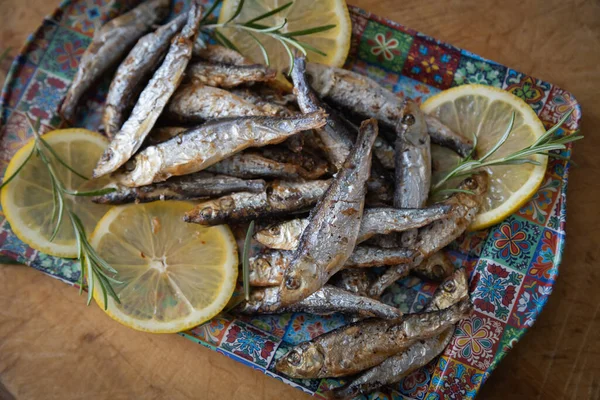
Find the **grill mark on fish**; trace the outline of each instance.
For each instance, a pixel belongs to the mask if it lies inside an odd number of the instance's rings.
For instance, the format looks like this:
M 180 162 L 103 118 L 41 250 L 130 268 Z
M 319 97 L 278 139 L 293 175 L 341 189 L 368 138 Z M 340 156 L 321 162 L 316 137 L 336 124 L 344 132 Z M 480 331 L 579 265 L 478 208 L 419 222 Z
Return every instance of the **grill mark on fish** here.
M 112 138 L 120 129 L 141 91 L 152 75 L 155 68 L 162 59 L 168 49 L 172 38 L 181 30 L 187 19 L 186 15 L 181 15 L 173 21 L 142 37 L 138 41 L 118 68 L 111 83 L 106 99 L 103 115 L 103 122 L 105 131 L 108 137 Z
M 419 340 L 437 335 L 460 320 L 469 316 L 472 310 L 471 304 L 467 299 L 443 311 L 408 315 L 399 320 L 369 319 L 342 327 L 296 346 L 276 363 L 275 367 L 277 371 L 293 378 L 310 379 L 314 378 L 337 377 L 351 375 L 379 364 L 388 358 L 406 349 Z
M 227 176 L 219 175 L 203 172 L 193 174 L 181 177 L 176 177 L 166 181 L 136 188 L 119 187 L 117 191 L 100 196 L 94 197 L 92 200 L 97 203 L 118 205 L 118 204 L 151 202 L 161 200 L 190 200 L 210 197 L 221 196 L 234 192 L 242 191 L 256 193 L 263 192 L 267 186 L 264 180 L 245 180 Z
M 151 183 L 165 180 L 171 176 L 184 175 L 199 171 L 249 147 L 258 147 L 280 142 L 292 135 L 304 130 L 322 126 L 325 122 L 325 114 L 321 111 L 310 114 L 287 118 L 271 117 L 256 117 L 234 118 L 208 122 L 201 126 L 187 131 L 179 136 L 154 146 L 149 146 L 134 157 L 131 167 L 126 169 L 117 175 L 119 182 L 130 187 L 146 185 Z
M 286 306 L 306 298 L 323 286 L 332 275 L 342 268 L 354 248 L 359 231 L 366 193 L 366 182 L 369 176 L 373 143 L 378 133 L 376 120 L 371 119 L 362 124 L 358 138 L 342 168 L 336 175 L 326 193 L 313 210 L 309 218 L 309 224 L 302 236 L 294 257 L 286 269 L 284 280 L 281 286 L 281 303 Z M 346 215 L 343 211 L 352 208 L 358 210 L 356 214 Z
M 326 285 L 301 301 L 285 307 L 280 304 L 280 287 L 273 287 L 254 289 L 249 301 L 243 303 L 238 307 L 237 311 L 243 314 L 265 314 L 295 312 L 305 312 L 320 315 L 327 315 L 337 312 L 365 318 L 373 317 L 387 319 L 396 319 L 402 317 L 402 312 L 398 309 L 367 297 L 360 296 L 330 285 Z
M 127 162 L 140 147 L 182 79 L 184 71 L 191 57 L 192 46 L 198 31 L 199 21 L 202 13 L 200 5 L 193 2 L 186 23 L 182 30 L 172 41 L 164 61 L 156 71 L 142 92 L 129 118 L 114 137 L 102 156 L 93 172 L 95 178 L 111 173 Z
M 259 193 L 234 193 L 230 195 L 198 204 L 194 209 L 186 213 L 184 217 L 185 221 L 211 226 L 226 223 L 236 223 L 258 218 L 272 217 L 279 215 L 286 215 L 292 212 L 306 210 L 315 204 L 323 195 L 331 182 L 322 180 L 315 181 L 299 182 L 276 181 L 268 185 L 267 191 Z
M 60 115 L 71 123 L 75 120 L 76 108 L 82 96 L 97 80 L 105 72 L 120 61 L 122 57 L 135 43 L 140 37 L 150 30 L 152 26 L 166 17 L 169 11 L 169 0 L 149 0 L 124 14 L 113 19 L 104 25 L 96 32 L 91 43 L 85 51 L 82 57 L 66 96 L 60 108 Z
M 194 61 L 188 67 L 186 73 L 192 81 L 215 87 L 230 88 L 238 86 L 245 83 L 268 81 L 275 78 L 277 72 L 267 67 L 259 64 L 238 66 L 234 65 L 218 64 L 209 63 L 202 61 Z

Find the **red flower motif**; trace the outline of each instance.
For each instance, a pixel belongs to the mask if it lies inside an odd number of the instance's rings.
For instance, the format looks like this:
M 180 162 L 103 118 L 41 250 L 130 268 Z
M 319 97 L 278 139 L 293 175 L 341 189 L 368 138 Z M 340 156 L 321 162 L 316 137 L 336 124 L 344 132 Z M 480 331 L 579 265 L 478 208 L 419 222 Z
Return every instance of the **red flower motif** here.
M 475 299 L 473 302 L 479 309 L 486 312 L 492 313 L 495 311 L 495 307 L 496 306 L 491 303 L 487 302 L 482 299 Z
M 294 320 L 292 324 L 292 327 L 295 332 L 297 332 L 301 330 L 303 326 L 305 319 L 304 315 L 301 315 L 294 319 Z
M 78 65 L 79 59 L 85 51 L 85 49 L 81 40 L 76 40 L 72 42 L 68 42 L 64 43 L 63 47 L 55 49 L 57 53 L 56 60 L 61 66 L 62 70 L 75 69 Z
M 489 264 L 487 267 L 488 272 L 501 278 L 505 278 L 508 277 L 509 273 L 504 269 L 498 265 L 494 264 Z
M 473 276 L 470 283 L 469 288 L 469 292 L 472 293 L 474 292 L 476 287 L 477 287 L 480 280 L 481 276 L 479 272 L 476 272 Z
M 58 89 L 62 89 L 66 86 L 64 82 L 58 79 L 50 77 L 49 76 L 47 80 L 46 80 L 48 84 Z
M 261 350 L 261 357 L 264 359 L 268 359 L 269 355 L 271 354 L 275 347 L 275 343 L 271 341 L 266 341 L 263 348 Z
M 313 338 L 321 335 L 325 333 L 325 331 L 323 327 L 321 322 L 320 321 L 308 326 L 307 330 L 311 338 Z
M 27 92 L 26 97 L 26 98 L 28 101 L 32 101 L 37 95 L 40 88 L 40 84 L 38 82 L 34 82 L 36 83 L 33 83 Z
M 505 290 L 504 294 L 502 298 L 502 303 L 503 305 L 508 307 L 512 302 L 516 294 L 516 290 L 514 286 L 510 285 Z
M 241 330 L 241 328 L 237 326 L 233 326 L 229 331 L 227 335 L 226 341 L 229 343 L 231 343 L 235 342 L 238 335 Z
M 513 221 L 510 225 L 506 223 L 500 226 L 500 232 L 495 233 L 496 240 L 494 245 L 499 249 L 501 249 L 501 256 L 505 258 L 509 257 L 509 251 L 511 256 L 518 256 L 522 250 L 526 250 L 530 245 L 526 242 L 527 237 L 524 231 L 520 231 L 520 223 L 517 221 Z

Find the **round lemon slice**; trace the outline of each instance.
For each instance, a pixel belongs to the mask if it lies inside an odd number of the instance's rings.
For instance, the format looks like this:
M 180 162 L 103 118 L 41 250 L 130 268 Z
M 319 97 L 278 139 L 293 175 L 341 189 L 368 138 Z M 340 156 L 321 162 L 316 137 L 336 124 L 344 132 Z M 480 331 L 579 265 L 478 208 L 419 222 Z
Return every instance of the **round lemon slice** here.
M 521 99 L 508 92 L 488 86 L 473 84 L 449 89 L 429 98 L 422 106 L 422 111 L 436 116 L 445 124 L 457 132 L 467 137 L 477 136 L 477 155 L 484 155 L 498 142 L 506 130 L 513 112 L 515 116 L 514 126 L 507 140 L 488 160 L 498 159 L 530 145 L 545 132 L 544 126 L 530 106 Z M 474 230 L 482 229 L 498 223 L 517 210 L 532 197 L 542 182 L 547 164 L 547 157 L 542 155 L 531 156 L 539 165 L 528 164 L 507 165 L 490 167 L 485 169 L 490 176 L 490 187 L 481 211 L 469 229 Z M 432 145 L 432 153 L 434 176 L 434 182 L 455 166 L 459 160 L 459 156 L 447 149 Z
M 90 239 L 92 245 L 100 256 L 118 272 L 114 278 L 121 282 L 112 284 L 120 300 L 120 305 L 108 296 L 107 314 L 122 324 L 138 330 L 156 333 L 178 332 L 198 325 L 212 318 L 225 307 L 234 290 L 238 272 L 237 245 L 229 227 L 225 225 L 209 227 L 184 222 L 182 216 L 194 206 L 191 202 L 161 201 L 152 203 L 114 207 L 100 220 Z M 104 309 L 104 299 L 99 285 L 95 285 L 93 294 L 97 303 Z
M 50 239 L 56 223 L 52 218 L 54 206 L 51 179 L 48 170 L 40 158 L 33 155 L 14 179 L 2 189 L 1 199 L 3 211 L 14 233 L 32 248 L 54 256 L 73 258 L 77 256 L 77 248 L 73 228 L 68 216 L 64 212 L 58 233 L 51 243 Z M 89 177 L 108 143 L 107 139 L 100 134 L 83 129 L 76 128 L 52 131 L 42 137 L 64 161 L 82 175 Z M 66 195 L 65 202 L 81 220 L 87 232 L 91 232 L 100 219 L 110 207 L 93 203 L 89 197 L 77 197 Z M 98 180 L 84 180 L 62 165 L 44 148 L 60 180 L 68 191 L 87 191 L 104 186 L 107 182 L 107 178 Z M 13 156 L 4 175 L 7 180 L 23 164 L 34 147 L 33 138 Z
M 287 18 L 287 24 L 280 30 L 285 33 L 300 31 L 316 27 L 328 25 L 336 25 L 332 29 L 325 31 L 297 37 L 300 42 L 304 42 L 326 54 L 325 56 L 311 51 L 307 52 L 309 61 L 340 67 L 343 65 L 349 51 L 352 30 L 350 17 L 345 0 L 295 0 L 291 6 L 272 16 L 256 22 L 270 27 L 281 25 Z M 260 47 L 248 32 L 238 29 L 224 27 L 221 31 L 238 49 L 242 49 L 244 54 L 256 62 L 263 62 L 263 54 Z M 263 44 L 269 56 L 271 66 L 278 71 L 289 67 L 289 55 L 278 40 L 261 33 L 253 33 Z M 240 14 L 235 21 L 245 22 L 285 4 L 277 0 L 246 0 Z M 222 5 L 218 23 L 225 23 L 234 15 L 240 0 L 225 0 Z M 290 46 L 293 52 L 295 47 Z

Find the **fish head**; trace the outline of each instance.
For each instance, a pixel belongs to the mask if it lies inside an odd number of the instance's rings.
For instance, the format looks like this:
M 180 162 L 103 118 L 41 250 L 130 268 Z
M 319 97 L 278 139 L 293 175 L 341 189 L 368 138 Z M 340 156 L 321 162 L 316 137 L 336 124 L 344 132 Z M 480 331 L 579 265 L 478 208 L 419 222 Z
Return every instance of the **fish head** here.
M 487 193 L 489 184 L 489 175 L 485 172 L 480 172 L 473 175 L 463 180 L 460 186 L 461 189 L 472 191 L 477 197 L 482 196 Z
M 443 280 L 447 278 L 452 275 L 455 268 L 451 261 L 447 257 L 442 251 L 436 253 L 426 261 L 427 263 L 427 268 L 431 274 L 431 278 L 438 282 Z
M 285 271 L 281 285 L 281 301 L 284 306 L 290 305 L 298 302 L 304 299 L 321 288 L 328 279 L 328 276 L 323 276 L 322 272 L 311 257 L 301 256 L 292 259 Z
M 318 376 L 324 365 L 325 357 L 321 350 L 319 345 L 310 342 L 306 342 L 297 346 L 276 362 L 276 368 L 277 371 L 293 378 L 308 379 L 312 377 Z
M 408 99 L 406 105 L 401 123 L 402 129 L 401 131 L 408 142 L 409 142 L 414 146 L 422 146 L 427 144 L 428 137 L 428 133 L 424 115 L 417 103 Z
M 458 269 L 450 276 L 442 282 L 434 294 L 431 302 L 427 308 L 432 311 L 437 310 L 442 310 L 450 307 L 464 299 L 468 298 L 468 283 L 465 269 Z

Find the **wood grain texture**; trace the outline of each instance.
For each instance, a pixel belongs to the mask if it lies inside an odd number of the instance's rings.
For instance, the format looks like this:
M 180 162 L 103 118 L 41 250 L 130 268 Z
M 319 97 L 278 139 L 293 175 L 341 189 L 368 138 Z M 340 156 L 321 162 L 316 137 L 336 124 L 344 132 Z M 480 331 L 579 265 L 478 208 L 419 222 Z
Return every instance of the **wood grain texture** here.
M 600 194 L 598 156 L 600 149 L 600 95 L 600 2 L 596 0 L 503 0 L 434 0 L 425 2 L 418 0 L 353 0 L 351 3 L 508 66 L 556 84 L 574 93 L 583 107 L 582 129 L 586 139 L 575 147 L 574 159 L 580 166 L 571 170 L 568 193 L 567 245 L 556 287 L 537 323 L 506 358 L 484 386 L 480 394 L 482 399 L 600 399 L 600 345 L 597 339 L 600 328 L 600 269 L 600 213 L 598 209 Z M 96 307 L 86 307 L 75 290 L 25 266 L 0 266 L 0 398 L 35 399 L 120 398 L 309 399 L 305 394 L 175 335 L 152 335 L 132 331 L 113 322 Z M 24 40 L 41 22 L 42 16 L 51 12 L 59 2 L 47 0 L 0 0 L 0 50 L 10 46 L 14 57 Z M 6 72 L 7 63 L 2 63 L 0 69 Z

